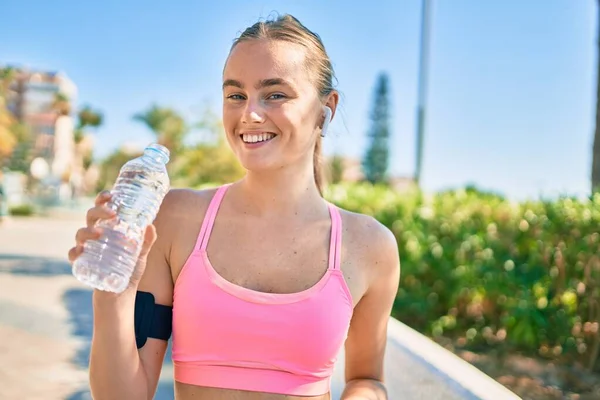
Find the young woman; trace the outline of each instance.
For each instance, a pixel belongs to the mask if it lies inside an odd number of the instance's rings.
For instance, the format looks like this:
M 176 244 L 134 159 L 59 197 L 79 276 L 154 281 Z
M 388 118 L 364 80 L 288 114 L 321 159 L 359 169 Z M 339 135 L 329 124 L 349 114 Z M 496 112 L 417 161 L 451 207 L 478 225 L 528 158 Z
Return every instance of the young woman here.
M 318 165 L 322 137 L 337 108 L 339 96 L 332 86 L 333 68 L 319 37 L 290 15 L 251 26 L 234 42 L 223 71 L 223 122 L 229 145 L 247 171 L 244 179 L 215 189 L 202 191 L 179 189 L 169 191 L 153 224 L 148 227 L 138 265 L 129 288 L 120 295 L 96 290 L 93 295 L 94 325 L 90 366 L 91 390 L 95 399 L 151 399 L 155 393 L 172 325 L 175 393 L 178 400 L 330 399 L 330 379 L 337 354 L 345 345 L 345 400 L 387 399 L 383 369 L 387 323 L 398 287 L 400 271 L 398 248 L 393 234 L 372 218 L 337 208 L 322 198 Z M 97 220 L 113 216 L 105 205 L 111 195 L 102 192 L 87 217 L 87 226 L 77 232 L 77 244 L 68 254 L 72 262 L 81 253 L 84 242 L 102 234 L 93 227 Z M 148 317 L 148 310 L 157 309 L 154 319 Z

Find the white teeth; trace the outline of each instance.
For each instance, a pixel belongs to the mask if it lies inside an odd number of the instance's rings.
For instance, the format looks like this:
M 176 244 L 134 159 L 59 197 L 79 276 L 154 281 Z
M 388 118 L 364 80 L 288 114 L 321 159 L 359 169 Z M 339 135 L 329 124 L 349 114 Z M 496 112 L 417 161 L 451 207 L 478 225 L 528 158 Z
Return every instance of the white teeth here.
M 242 140 L 247 143 L 253 143 L 265 141 L 272 139 L 275 135 L 270 133 L 265 133 L 256 135 L 247 134 L 243 134 L 242 136 Z

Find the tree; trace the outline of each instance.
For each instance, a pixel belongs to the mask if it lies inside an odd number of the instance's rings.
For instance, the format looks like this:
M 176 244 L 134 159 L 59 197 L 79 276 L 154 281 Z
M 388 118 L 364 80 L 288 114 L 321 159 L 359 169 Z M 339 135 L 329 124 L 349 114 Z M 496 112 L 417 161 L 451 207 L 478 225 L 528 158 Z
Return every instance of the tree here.
M 16 122 L 15 118 L 8 109 L 7 97 L 10 84 L 14 77 L 14 70 L 9 67 L 0 69 L 0 167 L 7 162 L 17 144 L 17 139 L 13 131 L 13 127 Z
M 69 115 L 71 111 L 71 102 L 69 98 L 66 94 L 60 92 L 55 94 L 53 102 L 51 106 L 52 109 L 57 112 L 58 115 Z
M 82 140 L 85 132 L 84 131 L 87 126 L 96 128 L 103 124 L 103 115 L 98 111 L 93 110 L 90 106 L 86 105 L 78 112 L 78 121 L 76 129 L 74 135 L 74 140 L 76 144 L 80 143 Z
M 75 185 L 75 191 L 76 195 L 80 193 L 83 188 L 86 174 L 93 161 L 92 152 L 92 147 L 90 143 L 86 141 L 86 129 L 88 127 L 97 128 L 103 124 L 103 113 L 92 109 L 88 104 L 81 108 L 77 114 L 77 123 L 73 133 L 74 147 L 74 160 L 73 171 L 77 176 L 81 178 Z
M 13 147 L 12 152 L 4 164 L 10 171 L 17 171 L 25 173 L 28 173 L 32 159 L 33 138 L 29 127 L 23 123 L 17 122 L 12 124 L 11 131 L 16 141 L 16 145 Z M 0 165 L 2 163 L 0 157 Z
M 0 95 L 0 165 L 5 164 L 12 154 L 13 151 L 17 144 L 17 139 L 13 132 L 12 127 L 15 122 L 5 105 L 5 99 Z
M 78 121 L 74 133 L 74 137 L 73 137 L 75 145 L 76 158 L 79 158 L 84 170 L 88 169 L 92 162 L 91 147 L 87 148 L 82 143 L 86 133 L 86 127 L 90 127 L 97 128 L 103 124 L 103 115 L 101 112 L 93 110 L 88 104 L 78 111 Z
M 172 175 L 172 180 L 173 186 L 197 187 L 203 184 L 223 184 L 235 181 L 243 177 L 245 171 L 233 153 L 229 148 L 224 138 L 220 138 L 216 144 L 210 143 L 199 143 L 186 149 L 182 152 Z
M 100 165 L 99 178 L 96 184 L 96 191 L 99 192 L 106 189 L 111 189 L 116 180 L 123 165 L 131 159 L 138 157 L 143 153 L 139 152 L 127 152 L 122 149 L 118 149 L 105 158 Z
M 11 89 L 11 85 L 17 80 L 17 70 L 11 67 L 0 68 L 0 168 L 7 167 L 11 170 L 16 171 L 27 172 L 29 168 L 32 144 L 31 134 L 29 128 L 23 123 L 18 121 L 15 115 L 8 108 L 9 93 Z
M 592 193 L 596 191 L 600 191 L 600 58 L 597 62 L 597 93 L 596 116 L 596 122 L 594 138 L 592 162 L 591 185 Z M 598 39 L 597 37 L 598 54 L 600 57 L 600 21 L 598 24 Z M 598 11 L 600 16 L 600 0 L 598 2 Z
M 329 163 L 328 169 L 329 175 L 329 180 L 331 184 L 337 184 L 342 182 L 344 174 L 344 160 L 342 156 L 335 154 L 331 159 Z
M 170 150 L 172 162 L 176 158 L 177 154 L 182 150 L 185 137 L 189 130 L 186 122 L 180 114 L 171 108 L 160 107 L 153 104 L 150 108 L 143 112 L 134 115 L 134 120 L 144 123 L 156 136 L 158 143 L 166 147 Z
M 207 107 L 200 116 L 199 121 L 193 124 L 194 128 L 202 132 L 202 140 L 193 146 L 185 147 L 177 161 L 173 165 L 173 185 L 178 186 L 196 187 L 206 184 L 222 184 L 240 179 L 244 175 L 245 171 L 228 145 L 226 140 L 222 122 L 212 110 Z
M 366 180 L 372 183 L 383 183 L 387 181 L 387 172 L 389 164 L 389 153 L 390 121 L 389 108 L 390 104 L 389 97 L 389 79 L 386 73 L 380 73 L 375 90 L 374 104 L 370 119 L 371 119 L 371 127 L 368 135 L 370 139 L 370 143 L 362 162 L 363 171 Z

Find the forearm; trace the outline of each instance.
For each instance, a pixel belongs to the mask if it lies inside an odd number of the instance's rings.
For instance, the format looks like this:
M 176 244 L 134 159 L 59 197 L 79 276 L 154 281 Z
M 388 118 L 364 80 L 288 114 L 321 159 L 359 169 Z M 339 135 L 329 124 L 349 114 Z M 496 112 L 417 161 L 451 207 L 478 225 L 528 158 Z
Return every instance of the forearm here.
M 383 383 L 379 381 L 371 379 L 358 379 L 347 382 L 340 400 L 388 400 L 387 391 Z
M 98 291 L 93 293 L 94 325 L 90 359 L 90 385 L 93 398 L 97 400 L 110 399 L 118 399 L 145 400 L 151 397 L 148 388 L 148 381 L 140 359 L 135 341 L 134 312 L 136 290 L 129 289 L 120 295 Z

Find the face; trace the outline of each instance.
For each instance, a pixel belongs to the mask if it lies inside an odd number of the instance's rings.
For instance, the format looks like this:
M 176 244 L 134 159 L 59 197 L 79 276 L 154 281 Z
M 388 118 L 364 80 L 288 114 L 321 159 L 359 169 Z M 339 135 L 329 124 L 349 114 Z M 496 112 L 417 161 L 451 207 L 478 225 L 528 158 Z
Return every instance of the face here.
M 305 49 L 299 45 L 280 41 L 250 40 L 239 43 L 232 51 L 225 66 L 223 77 L 223 122 L 228 142 L 243 166 L 250 171 L 257 170 L 277 169 L 291 165 L 311 163 L 316 139 L 323 121 L 322 102 L 305 63 Z

